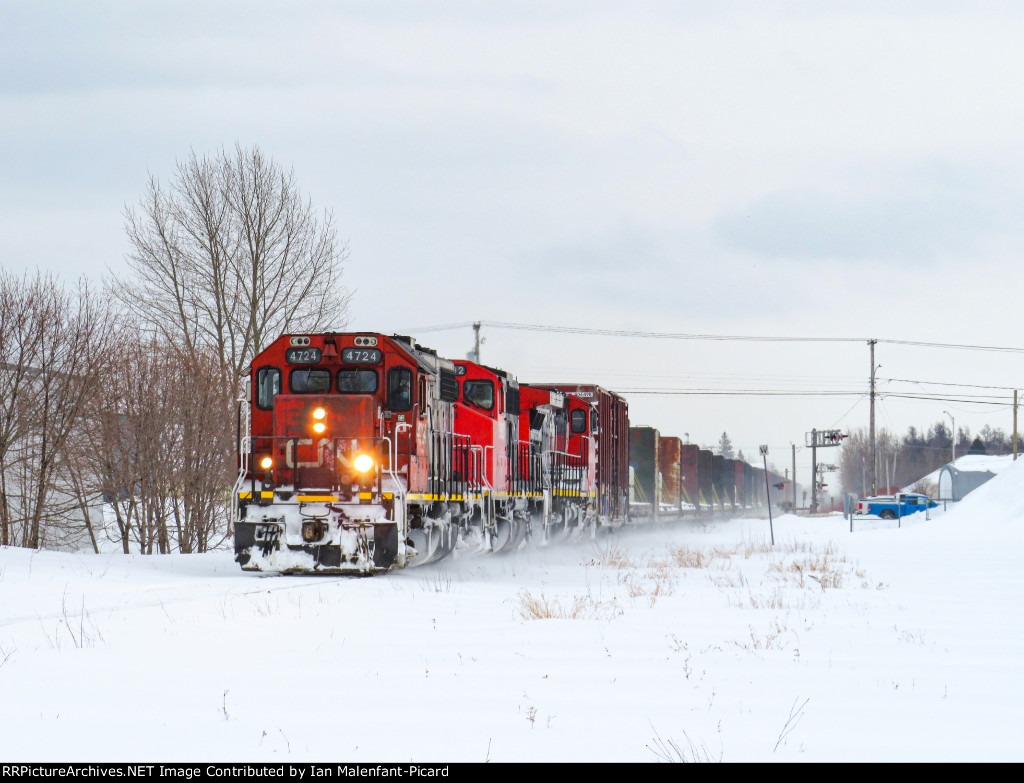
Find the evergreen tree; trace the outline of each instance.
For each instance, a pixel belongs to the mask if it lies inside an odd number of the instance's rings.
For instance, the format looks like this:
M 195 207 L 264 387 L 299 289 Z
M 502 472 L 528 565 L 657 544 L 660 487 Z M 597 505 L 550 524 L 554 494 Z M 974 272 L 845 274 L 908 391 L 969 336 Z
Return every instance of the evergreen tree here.
M 729 459 L 734 458 L 734 453 L 731 441 L 726 432 L 723 432 L 718 444 L 718 454 L 723 457 Z

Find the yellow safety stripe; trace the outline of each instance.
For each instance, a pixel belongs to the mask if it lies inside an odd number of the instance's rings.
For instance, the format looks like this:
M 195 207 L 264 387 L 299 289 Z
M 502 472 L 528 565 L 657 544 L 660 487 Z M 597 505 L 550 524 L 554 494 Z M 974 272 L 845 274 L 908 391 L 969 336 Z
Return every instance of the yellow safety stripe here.
M 283 503 L 290 502 L 339 502 L 341 499 L 334 495 L 297 495 L 290 501 L 279 500 Z M 261 491 L 256 495 L 263 499 L 274 499 L 274 491 Z M 239 499 L 245 500 L 252 498 L 252 493 L 248 492 L 239 492 Z M 359 493 L 359 499 L 366 500 L 372 498 L 372 493 Z M 382 497 L 385 499 L 393 499 L 394 493 L 383 493 Z
M 514 493 L 508 492 L 485 492 L 480 493 L 444 495 L 446 494 L 409 493 L 406 499 L 420 501 L 438 501 L 442 502 L 451 501 L 478 500 L 491 496 L 498 498 L 513 498 L 518 497 L 541 498 L 545 495 L 541 492 Z M 293 502 L 341 502 L 340 498 L 334 495 L 296 495 L 290 501 L 278 500 L 282 503 Z M 552 495 L 559 497 L 596 497 L 596 492 L 582 492 L 571 490 L 553 490 Z M 257 497 L 264 499 L 274 499 L 275 493 L 271 491 L 262 491 L 257 493 Z M 248 500 L 253 498 L 252 492 L 239 492 L 239 500 Z M 372 493 L 362 492 L 357 495 L 360 500 L 369 500 L 373 497 Z M 389 500 L 393 499 L 394 493 L 383 493 L 382 497 Z
M 454 495 L 419 493 L 411 493 L 407 496 L 407 500 L 426 501 L 457 501 L 469 499 L 479 499 L 488 497 L 503 498 L 514 498 L 518 497 L 539 498 L 544 496 L 544 492 L 535 492 L 517 493 L 498 491 L 475 493 L 467 495 L 458 494 Z M 556 490 L 551 494 L 561 497 L 596 497 L 597 493 L 592 491 L 582 492 L 571 490 Z

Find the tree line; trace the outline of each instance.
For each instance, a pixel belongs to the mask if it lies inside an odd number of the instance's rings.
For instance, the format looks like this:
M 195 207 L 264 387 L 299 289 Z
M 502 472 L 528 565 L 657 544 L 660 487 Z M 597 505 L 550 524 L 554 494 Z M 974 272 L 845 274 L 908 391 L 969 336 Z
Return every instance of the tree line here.
M 888 489 L 910 487 L 952 460 L 953 434 L 946 422 L 940 420 L 925 430 L 910 426 L 902 437 L 883 428 L 876 431 L 877 489 L 879 493 Z M 839 466 L 842 484 L 846 492 L 855 493 L 862 497 L 871 494 L 869 433 L 865 427 L 850 432 L 842 447 Z M 973 437 L 968 427 L 958 427 L 956 435 L 956 455 L 979 454 L 1002 455 L 1011 454 L 1013 450 L 1012 434 L 1007 434 L 1004 430 L 985 425 Z M 936 487 L 919 485 L 916 489 L 927 494 L 934 494 Z
M 126 553 L 204 552 L 230 536 L 231 496 L 240 431 L 238 406 L 252 357 L 282 332 L 342 329 L 347 324 L 349 294 L 341 280 L 347 249 L 338 241 L 331 212 L 318 213 L 301 194 L 293 176 L 257 149 L 238 147 L 201 157 L 194 153 L 178 164 L 167 185 L 152 176 L 138 205 L 124 209 L 129 248 L 126 275 L 107 274 L 99 287 L 85 279 L 72 286 L 41 273 L 17 276 L 0 269 L 0 544 L 33 547 L 100 549 L 112 540 Z

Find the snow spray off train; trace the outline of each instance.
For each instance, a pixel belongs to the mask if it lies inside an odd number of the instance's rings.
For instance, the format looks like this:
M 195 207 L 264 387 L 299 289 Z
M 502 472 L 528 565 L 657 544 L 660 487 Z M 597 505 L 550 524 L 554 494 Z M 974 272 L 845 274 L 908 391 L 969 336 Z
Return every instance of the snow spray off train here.
M 469 361 L 445 359 L 404 336 L 367 333 L 283 335 L 255 357 L 239 424 L 239 474 L 233 494 L 235 559 L 245 571 L 364 574 L 437 561 L 459 548 L 488 552 L 512 551 L 531 538 L 547 541 L 581 531 L 594 535 L 599 530 L 763 503 L 767 489 L 764 472 L 737 460 L 728 460 L 647 427 L 629 428 L 627 400 L 611 391 L 590 383 L 519 383 L 512 374 Z M 770 479 L 781 493 L 778 475 Z

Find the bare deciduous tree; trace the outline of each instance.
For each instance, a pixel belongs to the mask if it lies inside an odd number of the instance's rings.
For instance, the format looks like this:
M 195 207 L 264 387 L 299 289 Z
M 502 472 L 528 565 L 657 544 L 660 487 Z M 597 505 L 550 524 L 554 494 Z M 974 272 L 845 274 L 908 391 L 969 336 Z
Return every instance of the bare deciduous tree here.
M 126 553 L 202 552 L 221 542 L 228 528 L 229 490 L 235 469 L 232 438 L 234 434 L 230 389 L 217 357 L 200 353 L 193 356 L 180 348 L 127 329 L 121 339 L 118 364 L 107 377 L 96 426 L 90 430 L 82 452 L 111 507 L 117 530 L 110 532 Z
M 252 356 L 283 331 L 341 329 L 347 323 L 349 294 L 340 280 L 347 250 L 337 239 L 331 212 L 321 215 L 301 196 L 292 171 L 285 171 L 256 148 L 247 149 L 237 145 L 232 154 L 224 150 L 209 158 L 194 154 L 178 165 L 168 188 L 152 176 L 137 208 L 125 208 L 126 227 L 131 246 L 128 262 L 135 277 L 113 280 L 112 289 L 128 310 L 162 334 L 171 344 L 182 344 L 193 354 L 202 349 L 213 352 L 234 379 L 245 373 Z
M 0 278 L 0 343 L 3 360 L 0 370 L 0 492 L 0 533 L 3 543 L 32 547 L 41 547 L 49 533 L 66 533 L 71 512 L 78 507 L 74 497 L 67 489 L 62 471 L 74 433 L 87 421 L 99 396 L 99 387 L 111 357 L 114 321 L 106 307 L 83 280 L 73 294 L 51 278 L 38 275 L 33 279 Z
M 5 273 L 0 273 L 0 544 L 11 545 L 14 525 L 11 492 L 16 491 L 12 484 L 13 474 L 17 461 L 15 451 L 18 444 L 26 437 L 28 426 L 27 407 L 31 397 L 30 378 L 33 371 L 32 363 L 41 337 L 38 322 L 30 317 L 34 307 L 32 299 L 39 294 L 27 278 L 18 280 Z

